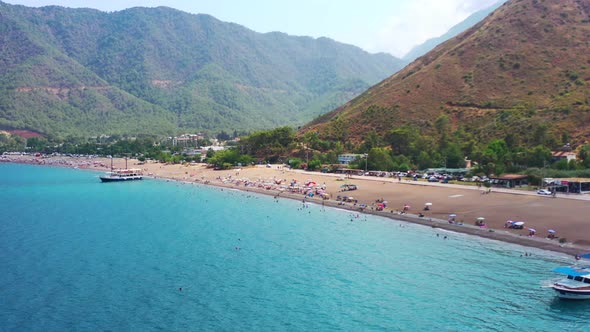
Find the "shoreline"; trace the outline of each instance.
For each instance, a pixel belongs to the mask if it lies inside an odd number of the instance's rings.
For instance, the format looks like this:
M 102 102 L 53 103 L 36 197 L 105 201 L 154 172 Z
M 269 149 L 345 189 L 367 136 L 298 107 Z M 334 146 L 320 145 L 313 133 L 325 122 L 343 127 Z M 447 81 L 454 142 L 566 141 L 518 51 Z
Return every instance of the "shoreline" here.
M 315 199 L 307 199 L 305 203 L 309 203 L 354 212 L 361 214 L 368 214 L 385 218 L 396 221 L 401 221 L 444 230 L 498 241 L 518 245 L 525 247 L 539 249 L 567 255 L 574 256 L 583 252 L 590 251 L 589 248 L 574 245 L 570 243 L 564 244 L 537 237 L 525 237 L 513 234 L 505 231 L 486 228 L 481 228 L 465 224 L 450 224 L 445 220 L 430 218 L 420 217 L 414 214 L 401 214 L 392 212 L 370 210 L 366 209 L 360 211 L 358 207 L 347 205 L 341 205 L 332 200 L 328 200 L 324 201 Z M 211 183 L 189 182 L 187 180 L 186 184 L 197 184 L 220 188 L 238 190 L 244 192 L 252 192 L 268 196 L 273 196 L 277 198 L 284 198 L 298 201 L 302 200 L 301 195 L 261 189 L 257 188 L 248 188 L 246 189 L 221 183 Z M 157 180 L 182 181 L 177 179 L 160 177 L 153 177 Z
M 450 223 L 439 217 L 445 213 L 432 213 L 426 212 L 423 218 L 414 213 L 401 214 L 396 210 L 388 207 L 385 211 L 377 211 L 371 208 L 375 205 L 366 200 L 368 194 L 358 195 L 360 190 L 355 193 L 355 197 L 363 196 L 364 201 L 359 197 L 359 204 L 364 203 L 368 206 L 361 210 L 358 205 L 350 203 L 342 203 L 335 200 L 335 195 L 327 200 L 316 197 L 311 198 L 299 193 L 292 193 L 284 190 L 278 186 L 260 186 L 267 183 L 259 176 L 257 181 L 244 180 L 238 177 L 241 172 L 250 175 L 274 175 L 272 179 L 276 179 L 277 171 L 284 176 L 304 178 L 315 177 L 330 181 L 339 181 L 333 175 L 311 174 L 283 169 L 260 167 L 255 166 L 237 170 L 215 171 L 204 168 L 202 164 L 192 166 L 172 165 L 150 163 L 141 166 L 148 174 L 143 176 L 151 178 L 182 182 L 189 184 L 198 184 L 256 193 L 280 198 L 284 198 L 351 211 L 383 217 L 393 220 L 408 222 L 425 226 L 494 240 L 573 256 L 590 251 L 590 245 L 579 245 L 569 242 L 562 244 L 557 241 L 538 236 L 530 237 L 515 233 L 503 228 L 499 228 L 497 222 L 489 225 L 489 228 L 480 228 L 467 222 L 459 223 Z M 56 157 L 40 159 L 33 156 L 7 156 L 12 158 L 3 157 L 1 161 L 13 163 L 64 167 L 69 168 L 87 169 L 97 171 L 107 171 L 110 166 L 110 159 L 102 158 L 78 157 Z M 354 178 L 349 181 L 358 183 L 367 188 L 371 186 L 377 187 L 393 184 L 398 191 L 408 189 L 410 184 L 404 182 L 386 181 L 379 179 L 360 179 Z M 430 191 L 443 191 L 449 188 L 420 185 Z M 217 176 L 212 180 L 211 175 L 219 175 L 233 171 L 236 177 L 232 178 L 231 174 L 224 178 Z M 115 165 L 124 165 L 124 159 L 115 159 Z M 137 167 L 137 160 L 129 160 L 131 167 Z M 514 196 L 509 193 L 494 193 L 494 197 L 499 195 Z M 477 190 L 460 188 L 456 190 L 471 190 L 480 195 Z

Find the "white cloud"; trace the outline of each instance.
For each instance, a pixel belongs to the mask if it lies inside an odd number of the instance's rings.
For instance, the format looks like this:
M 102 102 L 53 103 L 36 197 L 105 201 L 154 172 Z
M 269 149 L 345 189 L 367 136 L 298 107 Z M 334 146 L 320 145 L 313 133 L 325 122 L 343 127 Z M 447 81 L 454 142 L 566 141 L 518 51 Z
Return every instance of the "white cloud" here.
M 393 14 L 382 28 L 376 34 L 374 39 L 363 47 L 372 52 L 388 52 L 399 57 L 403 56 L 414 47 L 433 37 L 437 37 L 445 33 L 453 26 L 462 21 L 470 15 L 475 12 L 488 7 L 499 0 L 414 0 L 404 2 L 399 11 Z

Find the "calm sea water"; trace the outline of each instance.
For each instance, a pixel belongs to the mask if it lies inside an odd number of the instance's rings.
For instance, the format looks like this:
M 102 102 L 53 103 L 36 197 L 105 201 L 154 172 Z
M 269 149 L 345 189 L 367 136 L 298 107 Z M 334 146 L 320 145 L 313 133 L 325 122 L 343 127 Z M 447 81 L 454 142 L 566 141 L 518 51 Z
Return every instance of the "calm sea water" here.
M 153 180 L 124 183 L 100 183 L 96 173 L 87 171 L 11 164 L 1 164 L 0 169 L 0 331 L 84 331 L 93 330 L 130 331 L 162 330 L 235 331 L 308 331 L 313 330 L 386 331 L 590 331 L 590 302 L 568 302 L 555 299 L 551 290 L 540 288 L 541 281 L 556 277 L 549 271 L 558 265 L 570 263 L 569 258 L 515 246 L 371 216 L 356 217 L 348 212 L 314 205 L 304 208 L 300 202 L 228 190 Z M 533 252 L 533 257 L 520 257 L 526 251 Z

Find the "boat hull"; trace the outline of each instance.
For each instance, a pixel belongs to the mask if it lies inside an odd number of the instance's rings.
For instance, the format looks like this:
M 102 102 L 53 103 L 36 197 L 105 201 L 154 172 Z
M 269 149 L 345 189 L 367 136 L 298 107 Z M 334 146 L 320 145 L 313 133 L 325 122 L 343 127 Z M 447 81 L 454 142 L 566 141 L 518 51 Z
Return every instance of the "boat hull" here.
M 588 290 L 581 290 L 569 289 L 555 285 L 551 287 L 556 291 L 557 297 L 558 297 L 562 299 L 575 300 L 590 300 L 590 291 Z
M 100 176 L 101 181 L 104 182 L 118 182 L 127 181 L 138 180 L 142 180 L 142 176 L 134 176 L 124 177 L 120 177 L 114 176 L 116 177 L 106 176 Z

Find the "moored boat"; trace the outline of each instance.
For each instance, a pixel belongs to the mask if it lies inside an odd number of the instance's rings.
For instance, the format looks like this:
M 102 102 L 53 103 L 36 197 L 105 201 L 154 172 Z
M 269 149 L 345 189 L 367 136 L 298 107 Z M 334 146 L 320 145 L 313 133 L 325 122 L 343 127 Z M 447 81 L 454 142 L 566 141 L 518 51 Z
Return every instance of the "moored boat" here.
M 101 182 L 114 182 L 121 181 L 138 180 L 142 180 L 143 174 L 141 169 L 118 169 L 107 173 L 106 175 L 100 176 Z
M 555 272 L 566 276 L 566 277 L 553 282 L 550 287 L 554 289 L 558 297 L 564 299 L 570 299 L 583 300 L 590 299 L 590 265 L 585 266 L 566 266 L 557 268 L 552 271 Z M 576 258 L 586 258 L 590 259 L 590 253 L 582 256 L 576 256 Z
M 114 182 L 136 180 L 143 180 L 143 173 L 142 169 L 132 168 L 131 169 L 127 168 L 127 158 L 125 158 L 125 169 L 113 169 L 113 158 L 111 158 L 111 171 L 104 175 L 99 177 L 102 182 Z

